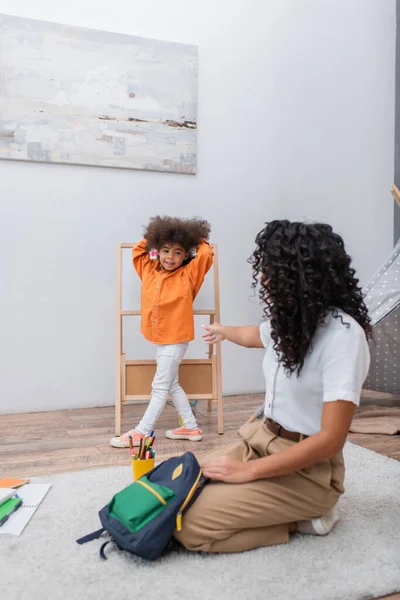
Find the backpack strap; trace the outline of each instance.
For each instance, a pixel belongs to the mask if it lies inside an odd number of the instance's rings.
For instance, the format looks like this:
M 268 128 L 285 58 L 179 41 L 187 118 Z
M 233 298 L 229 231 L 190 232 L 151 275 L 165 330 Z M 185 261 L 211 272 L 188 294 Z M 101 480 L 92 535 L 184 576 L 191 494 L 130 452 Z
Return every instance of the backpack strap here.
M 76 539 L 77 543 L 81 545 L 91 541 L 95 539 L 98 539 L 105 530 L 104 526 L 103 528 L 100 529 L 77 540 Z
M 105 560 L 107 560 L 107 558 L 104 551 L 106 546 L 110 543 L 112 542 L 115 543 L 114 540 L 111 539 L 103 543 L 100 549 L 99 553 L 101 558 Z

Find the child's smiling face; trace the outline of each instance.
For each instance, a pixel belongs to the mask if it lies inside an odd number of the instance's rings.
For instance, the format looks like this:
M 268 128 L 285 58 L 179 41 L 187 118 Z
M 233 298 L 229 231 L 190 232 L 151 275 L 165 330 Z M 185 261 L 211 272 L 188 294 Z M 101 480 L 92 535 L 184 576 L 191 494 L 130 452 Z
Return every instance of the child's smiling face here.
M 183 247 L 178 244 L 170 243 L 172 244 L 166 243 L 160 248 L 159 253 L 159 257 L 161 265 L 164 269 L 171 272 L 179 268 L 187 257 L 188 256 Z

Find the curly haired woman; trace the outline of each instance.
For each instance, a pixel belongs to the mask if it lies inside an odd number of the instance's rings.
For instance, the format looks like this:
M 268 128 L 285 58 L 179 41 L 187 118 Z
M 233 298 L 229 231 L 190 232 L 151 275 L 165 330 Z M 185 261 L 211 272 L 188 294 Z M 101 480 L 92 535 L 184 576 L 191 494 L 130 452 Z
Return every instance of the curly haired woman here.
M 266 348 L 263 366 L 266 383 L 266 396 L 263 420 L 243 425 L 239 432 L 240 442 L 209 455 L 203 462 L 203 474 L 211 480 L 184 517 L 182 530 L 174 535 L 189 550 L 211 552 L 236 552 L 288 541 L 291 531 L 325 536 L 339 520 L 338 501 L 343 492 L 344 466 L 342 453 L 355 407 L 359 402 L 361 389 L 369 368 L 369 352 L 367 340 L 371 334 L 370 321 L 360 288 L 342 239 L 329 225 L 296 223 L 283 220 L 270 222 L 256 237 L 257 247 L 250 261 L 253 266 L 254 287 L 260 283 L 260 298 L 264 306 L 265 320 L 261 326 L 230 327 L 217 324 L 205 327 L 205 341 L 210 344 L 227 340 L 248 348 Z
M 201 219 L 184 219 L 156 216 L 150 220 L 144 235 L 144 239 L 133 248 L 133 264 L 142 282 L 141 305 L 142 320 L 141 331 L 146 339 L 157 346 L 156 360 L 157 368 L 153 381 L 151 399 L 147 409 L 139 424 L 135 428 L 120 436 L 110 439 L 111 446 L 119 448 L 129 446 L 129 436 L 135 446 L 139 446 L 141 439 L 152 431 L 165 406 L 169 394 L 183 422 L 182 427 L 166 432 L 168 438 L 178 440 L 200 441 L 202 436 L 186 394 L 180 385 L 178 379 L 179 366 L 188 348 L 188 344 L 194 337 L 194 321 L 192 304 L 213 261 L 213 254 L 208 242 L 210 227 L 209 223 Z M 197 252 L 194 258 L 192 254 L 194 248 Z

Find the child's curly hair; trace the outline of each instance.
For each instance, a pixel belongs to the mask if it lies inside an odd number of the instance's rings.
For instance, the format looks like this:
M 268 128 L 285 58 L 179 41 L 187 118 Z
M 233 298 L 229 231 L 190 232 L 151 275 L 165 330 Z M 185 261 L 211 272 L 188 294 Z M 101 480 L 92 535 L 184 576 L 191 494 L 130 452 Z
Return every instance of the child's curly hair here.
M 166 243 L 173 243 L 181 245 L 184 249 L 188 253 L 192 248 L 196 248 L 203 239 L 208 240 L 210 235 L 211 227 L 206 220 L 199 218 L 184 219 L 175 217 L 161 216 L 158 215 L 151 218 L 149 223 L 145 230 L 144 235 L 147 242 L 146 249 L 149 251 L 154 248 L 159 249 Z

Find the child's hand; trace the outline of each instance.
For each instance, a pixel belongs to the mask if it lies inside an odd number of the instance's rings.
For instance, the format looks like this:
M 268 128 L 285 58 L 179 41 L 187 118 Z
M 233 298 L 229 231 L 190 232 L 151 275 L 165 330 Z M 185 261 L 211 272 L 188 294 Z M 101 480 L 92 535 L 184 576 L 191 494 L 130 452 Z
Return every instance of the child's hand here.
M 207 344 L 210 345 L 223 341 L 225 338 L 223 331 L 224 327 L 219 323 L 215 323 L 211 325 L 203 325 L 205 332 L 202 337 Z

